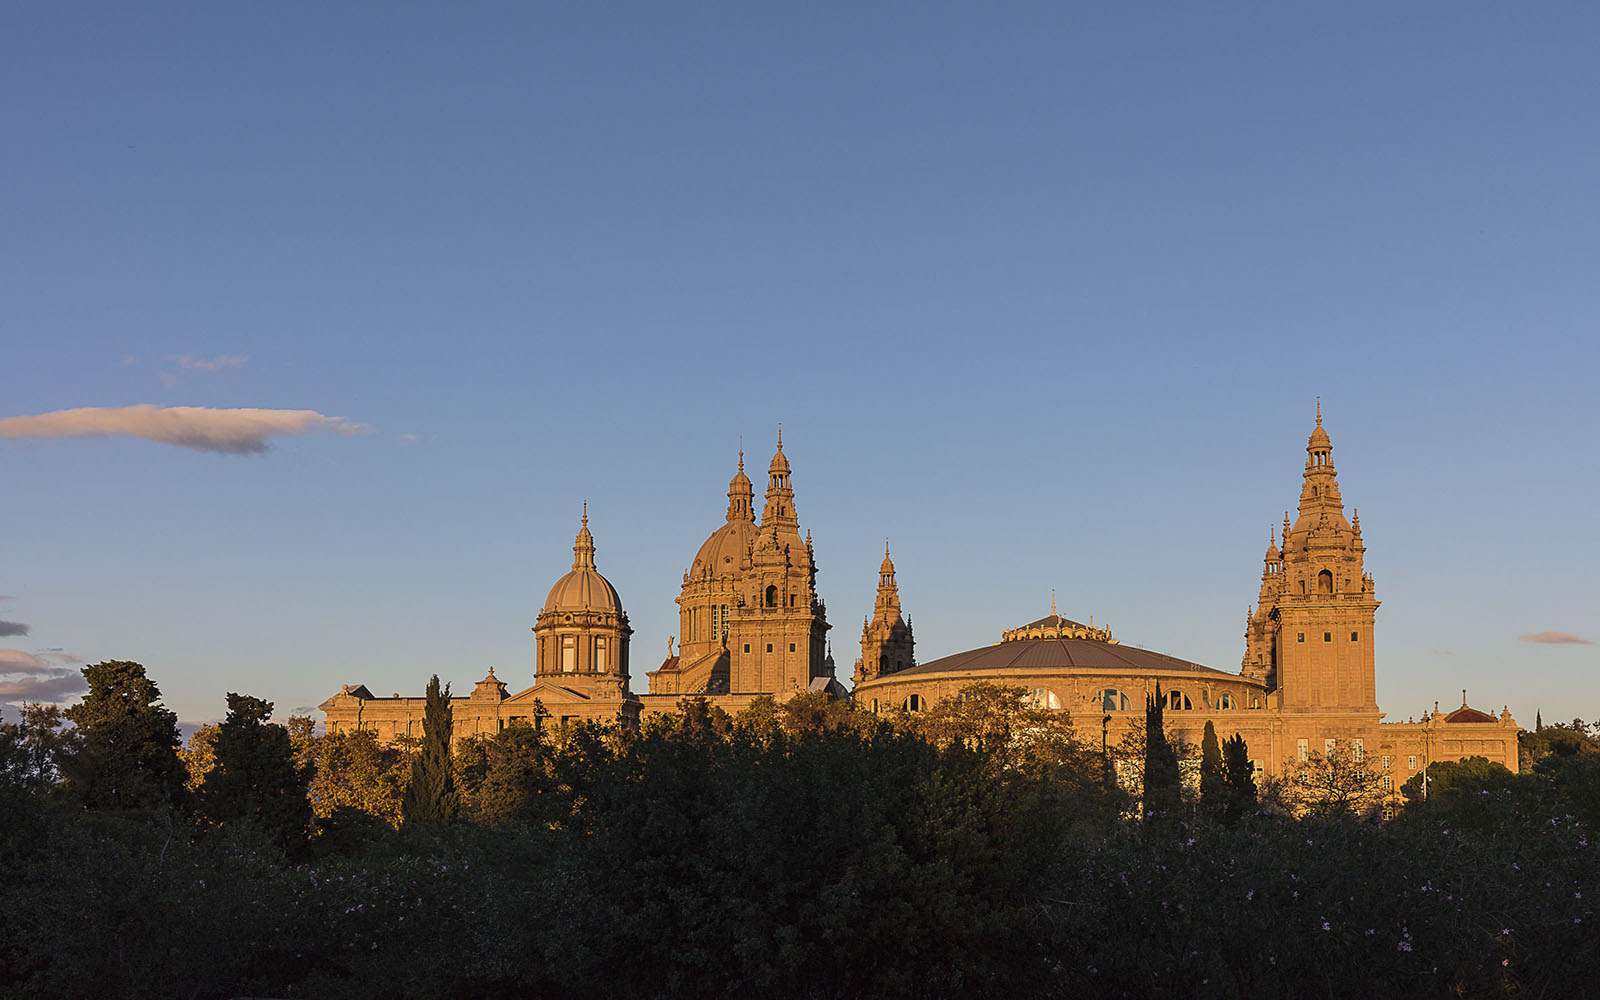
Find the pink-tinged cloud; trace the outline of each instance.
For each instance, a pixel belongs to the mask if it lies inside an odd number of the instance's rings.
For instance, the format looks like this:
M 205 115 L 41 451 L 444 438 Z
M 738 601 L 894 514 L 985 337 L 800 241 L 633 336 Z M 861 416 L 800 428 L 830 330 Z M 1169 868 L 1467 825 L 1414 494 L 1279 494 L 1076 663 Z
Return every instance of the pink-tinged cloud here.
M 0 620 L 0 637 L 24 636 L 29 634 L 30 628 L 27 624 L 12 621 Z
M 215 373 L 225 368 L 241 367 L 249 361 L 249 355 L 221 355 L 210 359 L 188 354 L 182 355 L 169 355 L 167 360 L 176 364 L 180 369 L 198 370 Z
M 39 673 L 56 669 L 45 658 L 15 649 L 0 649 L 0 675 L 20 673 Z
M 366 432 L 367 428 L 341 417 L 327 416 L 312 410 L 228 409 L 183 406 L 162 408 L 147 403 L 119 408 L 91 407 L 56 411 L 38 415 L 0 418 L 0 438 L 17 439 L 87 437 L 126 435 L 197 450 L 241 454 L 260 453 L 269 450 L 272 436 L 327 431 L 349 434 Z
M 1544 644 L 1571 644 L 1594 645 L 1594 641 L 1570 633 L 1555 631 L 1545 631 L 1517 636 L 1520 641 Z
M 47 675 L 23 677 L 19 679 L 0 681 L 0 701 L 58 703 L 87 691 L 87 686 L 80 672 L 58 671 Z

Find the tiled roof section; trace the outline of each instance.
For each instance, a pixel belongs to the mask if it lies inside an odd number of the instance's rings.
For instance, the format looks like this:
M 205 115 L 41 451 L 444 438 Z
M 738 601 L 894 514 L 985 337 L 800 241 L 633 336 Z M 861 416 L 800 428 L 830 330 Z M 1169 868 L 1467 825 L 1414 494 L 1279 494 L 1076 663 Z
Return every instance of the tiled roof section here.
M 1450 713 L 1443 718 L 1444 723 L 1493 723 L 1498 721 L 1496 717 L 1464 705 L 1462 707 Z
M 894 677 L 956 671 L 979 671 L 1012 669 L 1101 670 L 1136 671 L 1151 670 L 1211 675 L 1235 678 L 1239 676 L 1153 651 L 1088 639 L 1058 638 L 1009 641 L 944 657 L 897 672 Z

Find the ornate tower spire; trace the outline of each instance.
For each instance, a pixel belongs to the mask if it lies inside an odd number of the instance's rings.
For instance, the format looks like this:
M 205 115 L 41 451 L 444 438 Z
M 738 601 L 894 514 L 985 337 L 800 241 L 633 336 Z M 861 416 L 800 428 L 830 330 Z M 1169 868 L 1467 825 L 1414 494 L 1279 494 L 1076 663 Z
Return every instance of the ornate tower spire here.
M 753 490 L 751 482 L 745 473 L 743 451 L 741 447 L 738 454 L 738 471 L 730 482 L 728 492 L 729 504 L 726 517 L 727 521 L 753 521 Z
M 573 570 L 595 570 L 595 565 L 594 555 L 595 549 L 593 538 L 587 526 L 587 504 L 584 500 L 580 531 L 575 538 Z
M 782 448 L 780 425 L 777 449 L 769 465 L 769 478 L 761 524 L 763 529 L 775 527 L 788 534 L 798 534 L 798 524 L 790 478 L 791 468 Z
M 864 622 L 861 644 L 862 655 L 856 666 L 855 683 L 914 666 L 914 639 L 910 623 L 903 617 L 896 579 L 896 572 L 886 539 L 884 558 L 881 565 L 873 617 Z

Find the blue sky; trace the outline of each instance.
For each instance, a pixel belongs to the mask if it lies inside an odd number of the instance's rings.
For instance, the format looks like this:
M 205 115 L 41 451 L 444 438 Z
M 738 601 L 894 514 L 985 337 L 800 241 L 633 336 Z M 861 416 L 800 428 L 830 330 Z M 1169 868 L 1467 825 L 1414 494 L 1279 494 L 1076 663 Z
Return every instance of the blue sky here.
M 270 698 L 282 713 L 315 705 L 345 682 L 416 694 L 434 671 L 462 690 L 491 666 L 514 686 L 532 680 L 532 622 L 550 584 L 568 568 L 580 504 L 588 500 L 600 563 L 631 613 L 636 687 L 665 654 L 681 572 L 721 517 L 741 435 L 758 484 L 781 420 L 803 527 L 813 532 L 840 673 L 848 675 L 887 536 L 924 660 L 977 646 L 1049 609 L 1109 624 L 1121 640 L 1235 670 L 1269 532 L 1295 504 L 1316 397 L 1321 396 L 1346 503 L 1359 507 L 1379 596 L 1378 695 L 1391 720 L 1460 701 L 1548 720 L 1600 717 L 1600 535 L 1594 521 L 1600 246 L 1600 13 L 1590 4 L 1376 4 L 1305 10 L 1262 4 L 393 5 L 13 5 L 0 12 L 0 419 L 92 408 L 187 406 L 186 437 L 133 410 L 0 423 L 0 647 L 0 698 L 65 690 L 77 660 L 139 659 L 185 721 L 220 718 L 228 690 Z

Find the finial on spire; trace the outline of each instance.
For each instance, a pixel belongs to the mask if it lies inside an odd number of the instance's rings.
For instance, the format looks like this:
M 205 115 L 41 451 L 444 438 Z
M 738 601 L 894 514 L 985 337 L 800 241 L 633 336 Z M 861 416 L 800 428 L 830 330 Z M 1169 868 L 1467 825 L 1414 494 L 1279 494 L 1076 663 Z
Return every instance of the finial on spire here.
M 777 441 L 777 448 L 781 451 L 782 443 L 782 435 L 781 420 L 778 424 Z
M 587 527 L 587 503 L 584 499 L 582 510 L 582 526 Z
M 1056 595 L 1054 588 L 1052 588 L 1052 616 L 1057 616 Z
M 1467 689 L 1463 687 L 1462 691 L 1463 695 L 1463 699 L 1462 706 L 1467 708 Z
M 1322 422 L 1320 407 L 1320 396 L 1317 396 L 1316 409 L 1316 423 L 1319 427 Z

